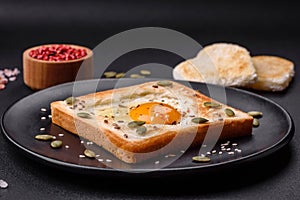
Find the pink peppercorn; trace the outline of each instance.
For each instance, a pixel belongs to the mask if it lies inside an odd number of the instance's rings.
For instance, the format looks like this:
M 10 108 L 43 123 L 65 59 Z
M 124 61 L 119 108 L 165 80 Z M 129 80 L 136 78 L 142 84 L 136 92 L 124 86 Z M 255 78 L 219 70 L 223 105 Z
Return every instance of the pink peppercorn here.
M 86 56 L 88 54 L 87 53 L 85 49 L 77 48 L 71 47 L 73 46 L 58 44 L 60 45 L 42 46 L 36 49 L 34 49 L 29 52 L 29 56 L 36 59 L 48 61 L 65 61 L 78 59 Z

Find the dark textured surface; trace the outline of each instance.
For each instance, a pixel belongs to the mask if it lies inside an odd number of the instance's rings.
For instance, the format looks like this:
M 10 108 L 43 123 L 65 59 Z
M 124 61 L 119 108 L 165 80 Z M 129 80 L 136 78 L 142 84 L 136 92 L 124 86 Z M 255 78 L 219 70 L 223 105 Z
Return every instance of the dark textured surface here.
M 17 66 L 22 71 L 22 52 L 28 47 L 42 43 L 59 42 L 67 42 L 81 44 L 94 48 L 98 43 L 115 34 L 128 29 L 146 26 L 157 26 L 174 29 L 190 36 L 203 45 L 219 41 L 224 41 L 238 43 L 247 47 L 252 55 L 265 54 L 279 55 L 293 61 L 296 65 L 296 75 L 291 85 L 285 92 L 275 93 L 260 93 L 264 96 L 270 98 L 285 108 L 293 117 L 295 124 L 295 136 L 287 147 L 265 159 L 249 165 L 244 165 L 206 176 L 182 179 L 154 179 L 150 180 L 106 179 L 99 179 L 89 176 L 80 176 L 70 173 L 66 173 L 51 167 L 47 167 L 29 159 L 14 148 L 1 133 L 0 138 L 0 178 L 8 182 L 9 188 L 0 190 L 0 199 L 64 199 L 204 199 L 299 199 L 300 176 L 299 171 L 300 141 L 297 126 L 300 122 L 300 110 L 298 105 L 300 100 L 298 70 L 300 50 L 298 46 L 300 42 L 298 25 L 300 17 L 297 4 L 272 2 L 262 3 L 250 1 L 237 4 L 233 1 L 220 1 L 213 3 L 206 1 L 196 3 L 196 1 L 180 2 L 159 1 L 155 2 L 147 1 L 111 1 L 107 2 L 97 1 L 22 1 L 0 1 L 0 69 Z M 33 92 L 23 84 L 21 73 L 16 82 L 9 83 L 6 89 L 0 92 L 0 114 L 15 101 Z M 116 68 L 127 67 L 144 58 L 146 62 L 153 61 L 147 57 L 134 56 L 119 62 Z M 155 61 L 159 61 L 159 55 Z

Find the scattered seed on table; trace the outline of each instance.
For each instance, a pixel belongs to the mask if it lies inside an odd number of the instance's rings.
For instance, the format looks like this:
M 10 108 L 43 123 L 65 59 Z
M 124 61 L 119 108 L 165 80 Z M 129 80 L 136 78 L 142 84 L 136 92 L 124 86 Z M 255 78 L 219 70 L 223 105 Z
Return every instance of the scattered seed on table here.
M 61 140 L 55 140 L 50 143 L 50 144 L 52 148 L 61 148 L 63 143 Z
M 96 155 L 94 151 L 87 149 L 85 149 L 84 154 L 86 157 L 91 158 L 95 158 Z
M 140 70 L 140 74 L 145 75 L 151 75 L 151 71 L 147 70 Z
M 130 78 L 144 78 L 146 77 L 138 74 L 132 74 L 131 73 Z
M 198 156 L 200 155 L 192 157 L 192 160 L 195 162 L 209 162 L 210 160 L 210 158 L 205 156 Z

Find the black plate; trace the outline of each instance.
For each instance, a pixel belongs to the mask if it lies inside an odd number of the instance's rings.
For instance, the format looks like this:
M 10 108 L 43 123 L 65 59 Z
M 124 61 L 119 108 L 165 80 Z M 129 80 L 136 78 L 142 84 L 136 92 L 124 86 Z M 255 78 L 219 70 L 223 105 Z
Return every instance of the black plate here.
M 103 175 L 124 175 L 123 166 L 128 171 L 135 169 L 134 165 L 125 164 L 102 150 L 98 159 L 79 158 L 84 150 L 87 143 L 82 144 L 80 138 L 51 123 L 49 105 L 51 101 L 62 100 L 72 95 L 74 83 L 66 83 L 37 92 L 22 99 L 12 105 L 2 116 L 1 124 L 3 132 L 10 142 L 32 158 L 45 164 L 57 167 L 61 169 L 68 170 L 78 173 L 83 173 Z M 257 159 L 262 158 L 278 150 L 288 143 L 293 136 L 294 130 L 293 122 L 289 114 L 279 105 L 268 99 L 250 92 L 234 88 L 225 88 L 227 99 L 227 104 L 245 111 L 254 110 L 262 111 L 264 115 L 260 120 L 260 126 L 253 129 L 252 136 L 231 140 L 229 146 L 234 153 L 232 155 L 225 151 L 221 154 L 219 154 L 221 143 L 225 143 L 225 141 L 216 144 L 214 148 L 217 152 L 210 155 L 212 162 L 204 163 L 194 163 L 191 158 L 199 153 L 199 149 L 189 149 L 183 153 L 178 153 L 177 158 L 169 165 L 161 168 L 157 161 L 151 161 L 156 170 L 151 170 L 150 174 L 156 173 L 160 174 L 178 174 L 178 172 L 195 172 L 199 173 L 209 170 L 213 170 L 238 164 L 253 161 Z M 95 84 L 98 91 L 114 88 L 117 79 L 101 79 L 100 83 L 96 80 L 80 81 L 76 83 L 81 92 L 77 93 L 76 95 L 86 94 L 94 91 Z M 35 135 L 43 132 L 52 134 L 61 139 L 70 148 L 52 149 L 48 142 L 42 142 L 34 139 Z M 206 84 L 198 83 L 190 83 L 193 88 L 201 90 L 204 94 L 209 95 L 208 91 L 214 90 L 214 99 L 220 100 L 217 94 L 222 93 L 222 87 L 219 86 L 209 85 L 209 90 Z M 147 81 L 146 79 L 122 79 L 122 86 L 131 85 Z M 144 169 L 140 166 L 138 172 L 149 172 L 148 168 Z M 174 155 L 165 155 L 162 159 L 171 159 Z M 48 111 L 41 111 L 41 108 L 46 108 Z M 93 145 L 90 146 L 94 148 L 98 148 L 97 151 L 101 149 Z M 238 146 L 231 146 L 234 142 Z M 40 128 L 46 128 L 42 132 Z M 47 119 L 40 119 L 45 116 Z

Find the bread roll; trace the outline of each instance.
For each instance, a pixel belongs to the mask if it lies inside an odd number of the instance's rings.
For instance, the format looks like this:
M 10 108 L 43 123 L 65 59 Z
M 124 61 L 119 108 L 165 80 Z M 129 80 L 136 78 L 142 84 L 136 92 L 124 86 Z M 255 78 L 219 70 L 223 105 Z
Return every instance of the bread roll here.
M 249 51 L 245 48 L 239 45 L 227 43 L 217 43 L 206 46 L 202 49 L 195 58 L 190 59 L 183 62 L 174 67 L 173 74 L 174 79 L 181 80 L 193 81 L 198 82 L 203 82 L 215 84 L 226 86 L 243 86 L 247 85 L 256 81 L 256 71 L 253 65 Z
M 287 88 L 294 75 L 294 63 L 289 60 L 276 56 L 265 55 L 261 55 L 259 56 L 253 56 L 252 58 L 256 71 L 258 77 L 256 82 L 251 84 L 248 84 L 247 87 L 250 88 L 257 90 L 268 91 L 281 91 Z

